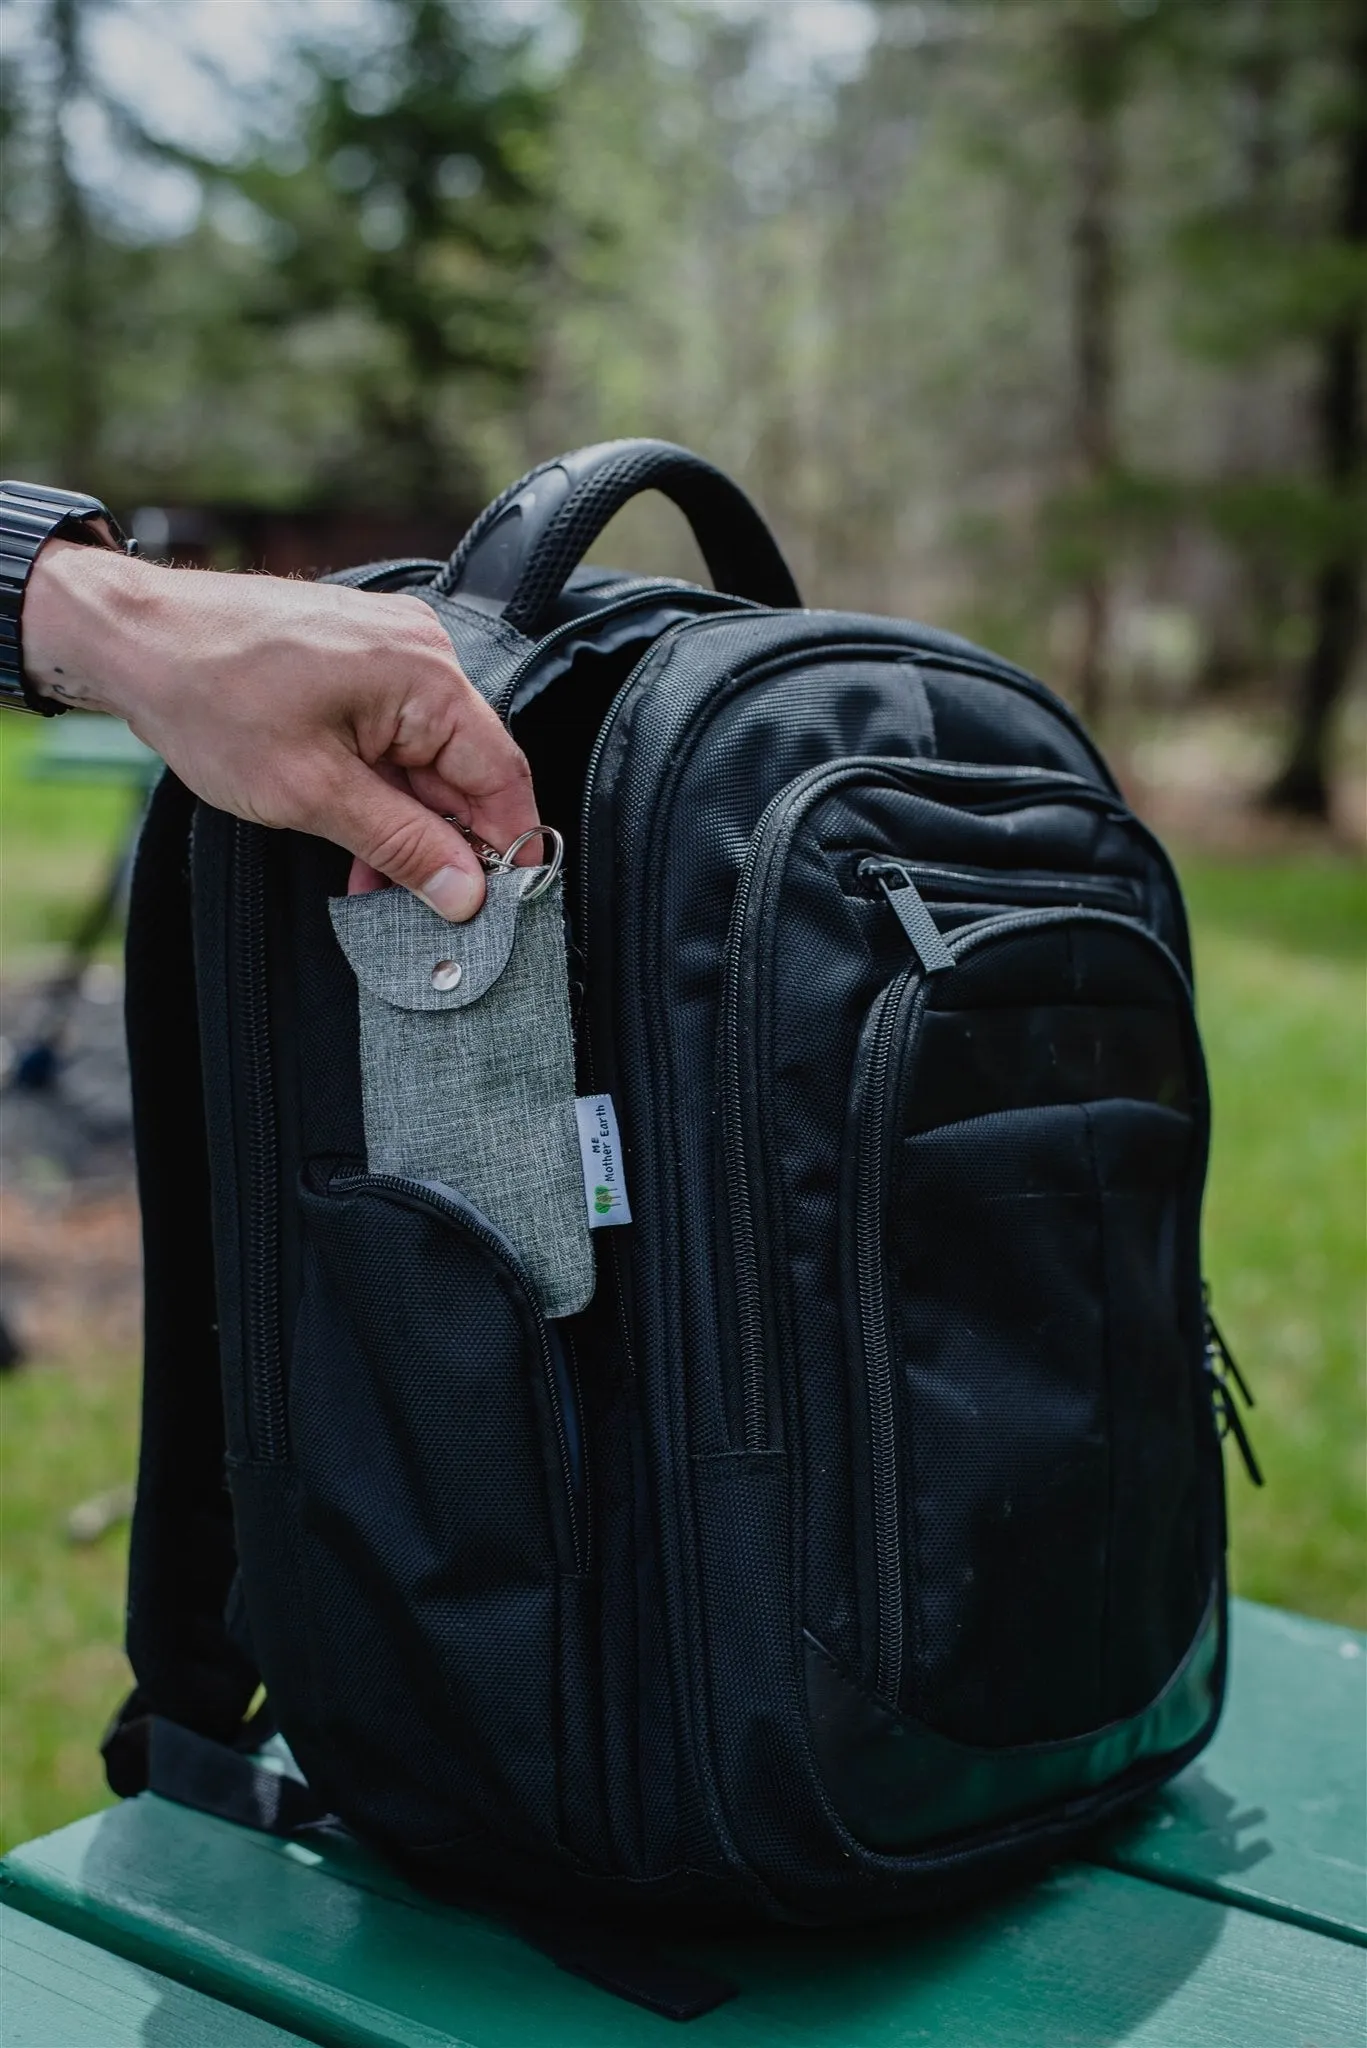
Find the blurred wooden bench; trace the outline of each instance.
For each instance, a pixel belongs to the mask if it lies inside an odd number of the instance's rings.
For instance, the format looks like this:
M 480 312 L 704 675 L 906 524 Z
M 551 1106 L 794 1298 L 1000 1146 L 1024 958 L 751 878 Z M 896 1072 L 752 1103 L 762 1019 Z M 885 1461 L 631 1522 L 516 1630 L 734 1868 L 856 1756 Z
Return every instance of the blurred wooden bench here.
M 741 1995 L 687 2026 L 686 2039 L 718 2048 L 905 2048 L 928 2041 L 980 2048 L 1360 2048 L 1367 2037 L 1367 1638 L 1242 1601 L 1235 1604 L 1230 1699 L 1219 1735 L 1205 1755 L 1119 1832 L 1037 1884 L 955 1917 L 836 1936 L 781 1932 L 676 1944 L 679 1952 L 737 1982 Z M 434 1905 L 341 1835 L 286 1841 L 255 1835 L 146 1795 L 15 1850 L 0 1870 L 9 1911 L 0 1916 L 0 2036 L 7 2048 L 122 2048 L 122 2044 L 265 2044 L 293 2037 L 337 2048 L 633 2048 L 680 2038 L 670 2023 L 564 1974 L 494 1921 Z

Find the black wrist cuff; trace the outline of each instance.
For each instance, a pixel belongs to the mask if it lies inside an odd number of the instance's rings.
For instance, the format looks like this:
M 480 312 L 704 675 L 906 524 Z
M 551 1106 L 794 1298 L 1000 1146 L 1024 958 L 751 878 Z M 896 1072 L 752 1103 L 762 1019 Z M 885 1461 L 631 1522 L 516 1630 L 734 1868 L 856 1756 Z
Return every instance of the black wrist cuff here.
M 134 544 L 127 541 L 105 505 L 93 497 L 19 481 L 0 481 L 0 703 L 46 716 L 56 715 L 67 707 L 41 697 L 25 676 L 22 634 L 23 603 L 35 559 L 44 543 L 58 533 L 75 540 L 104 546 L 104 537 L 93 528 L 93 522 L 104 520 L 116 546 L 133 553 Z

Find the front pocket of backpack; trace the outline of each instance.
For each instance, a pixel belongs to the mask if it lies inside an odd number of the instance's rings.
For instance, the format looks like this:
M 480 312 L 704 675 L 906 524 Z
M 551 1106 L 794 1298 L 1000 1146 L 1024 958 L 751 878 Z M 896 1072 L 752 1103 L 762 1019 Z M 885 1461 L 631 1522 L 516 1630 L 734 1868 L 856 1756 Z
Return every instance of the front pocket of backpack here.
M 351 1758 L 357 1796 L 382 1785 L 384 1810 L 362 1816 L 373 1829 L 408 1842 L 537 1815 L 554 1832 L 559 1583 L 584 1567 L 583 1451 L 566 1370 L 515 1260 L 485 1221 L 449 1191 L 389 1176 L 361 1174 L 312 1182 L 301 1190 L 306 1250 L 289 1385 L 291 1452 L 298 1476 L 309 1628 L 333 1757 Z
M 875 1645 L 866 1672 L 879 1696 L 957 1741 L 991 1747 L 1068 1738 L 1135 1711 L 1155 1696 L 1189 1646 L 1209 1591 L 1202 1556 L 1197 1410 L 1200 1381 L 1199 1205 L 1206 1140 L 1205 1082 L 1187 989 L 1175 961 L 1140 928 L 1117 918 L 1081 912 L 1002 919 L 968 934 L 947 972 L 904 975 L 877 999 L 860 1044 L 847 1145 L 847 1320 L 868 1437 L 869 1536 L 861 1549 L 872 1565 Z

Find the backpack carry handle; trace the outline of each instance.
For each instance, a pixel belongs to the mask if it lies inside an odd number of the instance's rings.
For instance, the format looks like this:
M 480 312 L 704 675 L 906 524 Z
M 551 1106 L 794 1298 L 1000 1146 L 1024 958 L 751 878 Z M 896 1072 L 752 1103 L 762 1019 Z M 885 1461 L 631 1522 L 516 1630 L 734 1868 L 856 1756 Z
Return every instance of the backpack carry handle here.
M 718 590 L 776 608 L 799 608 L 801 601 L 787 564 L 765 521 L 739 486 L 720 470 L 681 446 L 658 440 L 628 439 L 592 445 L 542 464 L 505 490 L 479 517 L 432 586 L 437 594 L 474 599 L 528 638 L 540 634 L 550 608 L 590 546 L 617 512 L 640 493 L 657 489 L 685 513 Z

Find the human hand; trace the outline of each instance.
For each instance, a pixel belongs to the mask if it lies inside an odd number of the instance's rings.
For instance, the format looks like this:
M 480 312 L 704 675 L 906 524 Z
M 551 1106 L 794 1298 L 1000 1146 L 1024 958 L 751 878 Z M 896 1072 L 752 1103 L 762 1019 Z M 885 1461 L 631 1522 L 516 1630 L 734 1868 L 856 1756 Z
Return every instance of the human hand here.
M 352 890 L 399 882 L 455 922 L 474 916 L 484 900 L 484 873 L 473 846 L 447 815 L 499 850 L 538 823 L 528 764 L 501 721 L 468 681 L 434 612 L 418 598 L 263 576 L 163 568 L 98 548 L 55 539 L 42 548 L 30 577 L 23 612 L 24 665 L 34 687 L 59 702 L 121 716 L 197 795 L 216 807 L 262 825 L 292 828 L 331 840 L 353 852 Z

